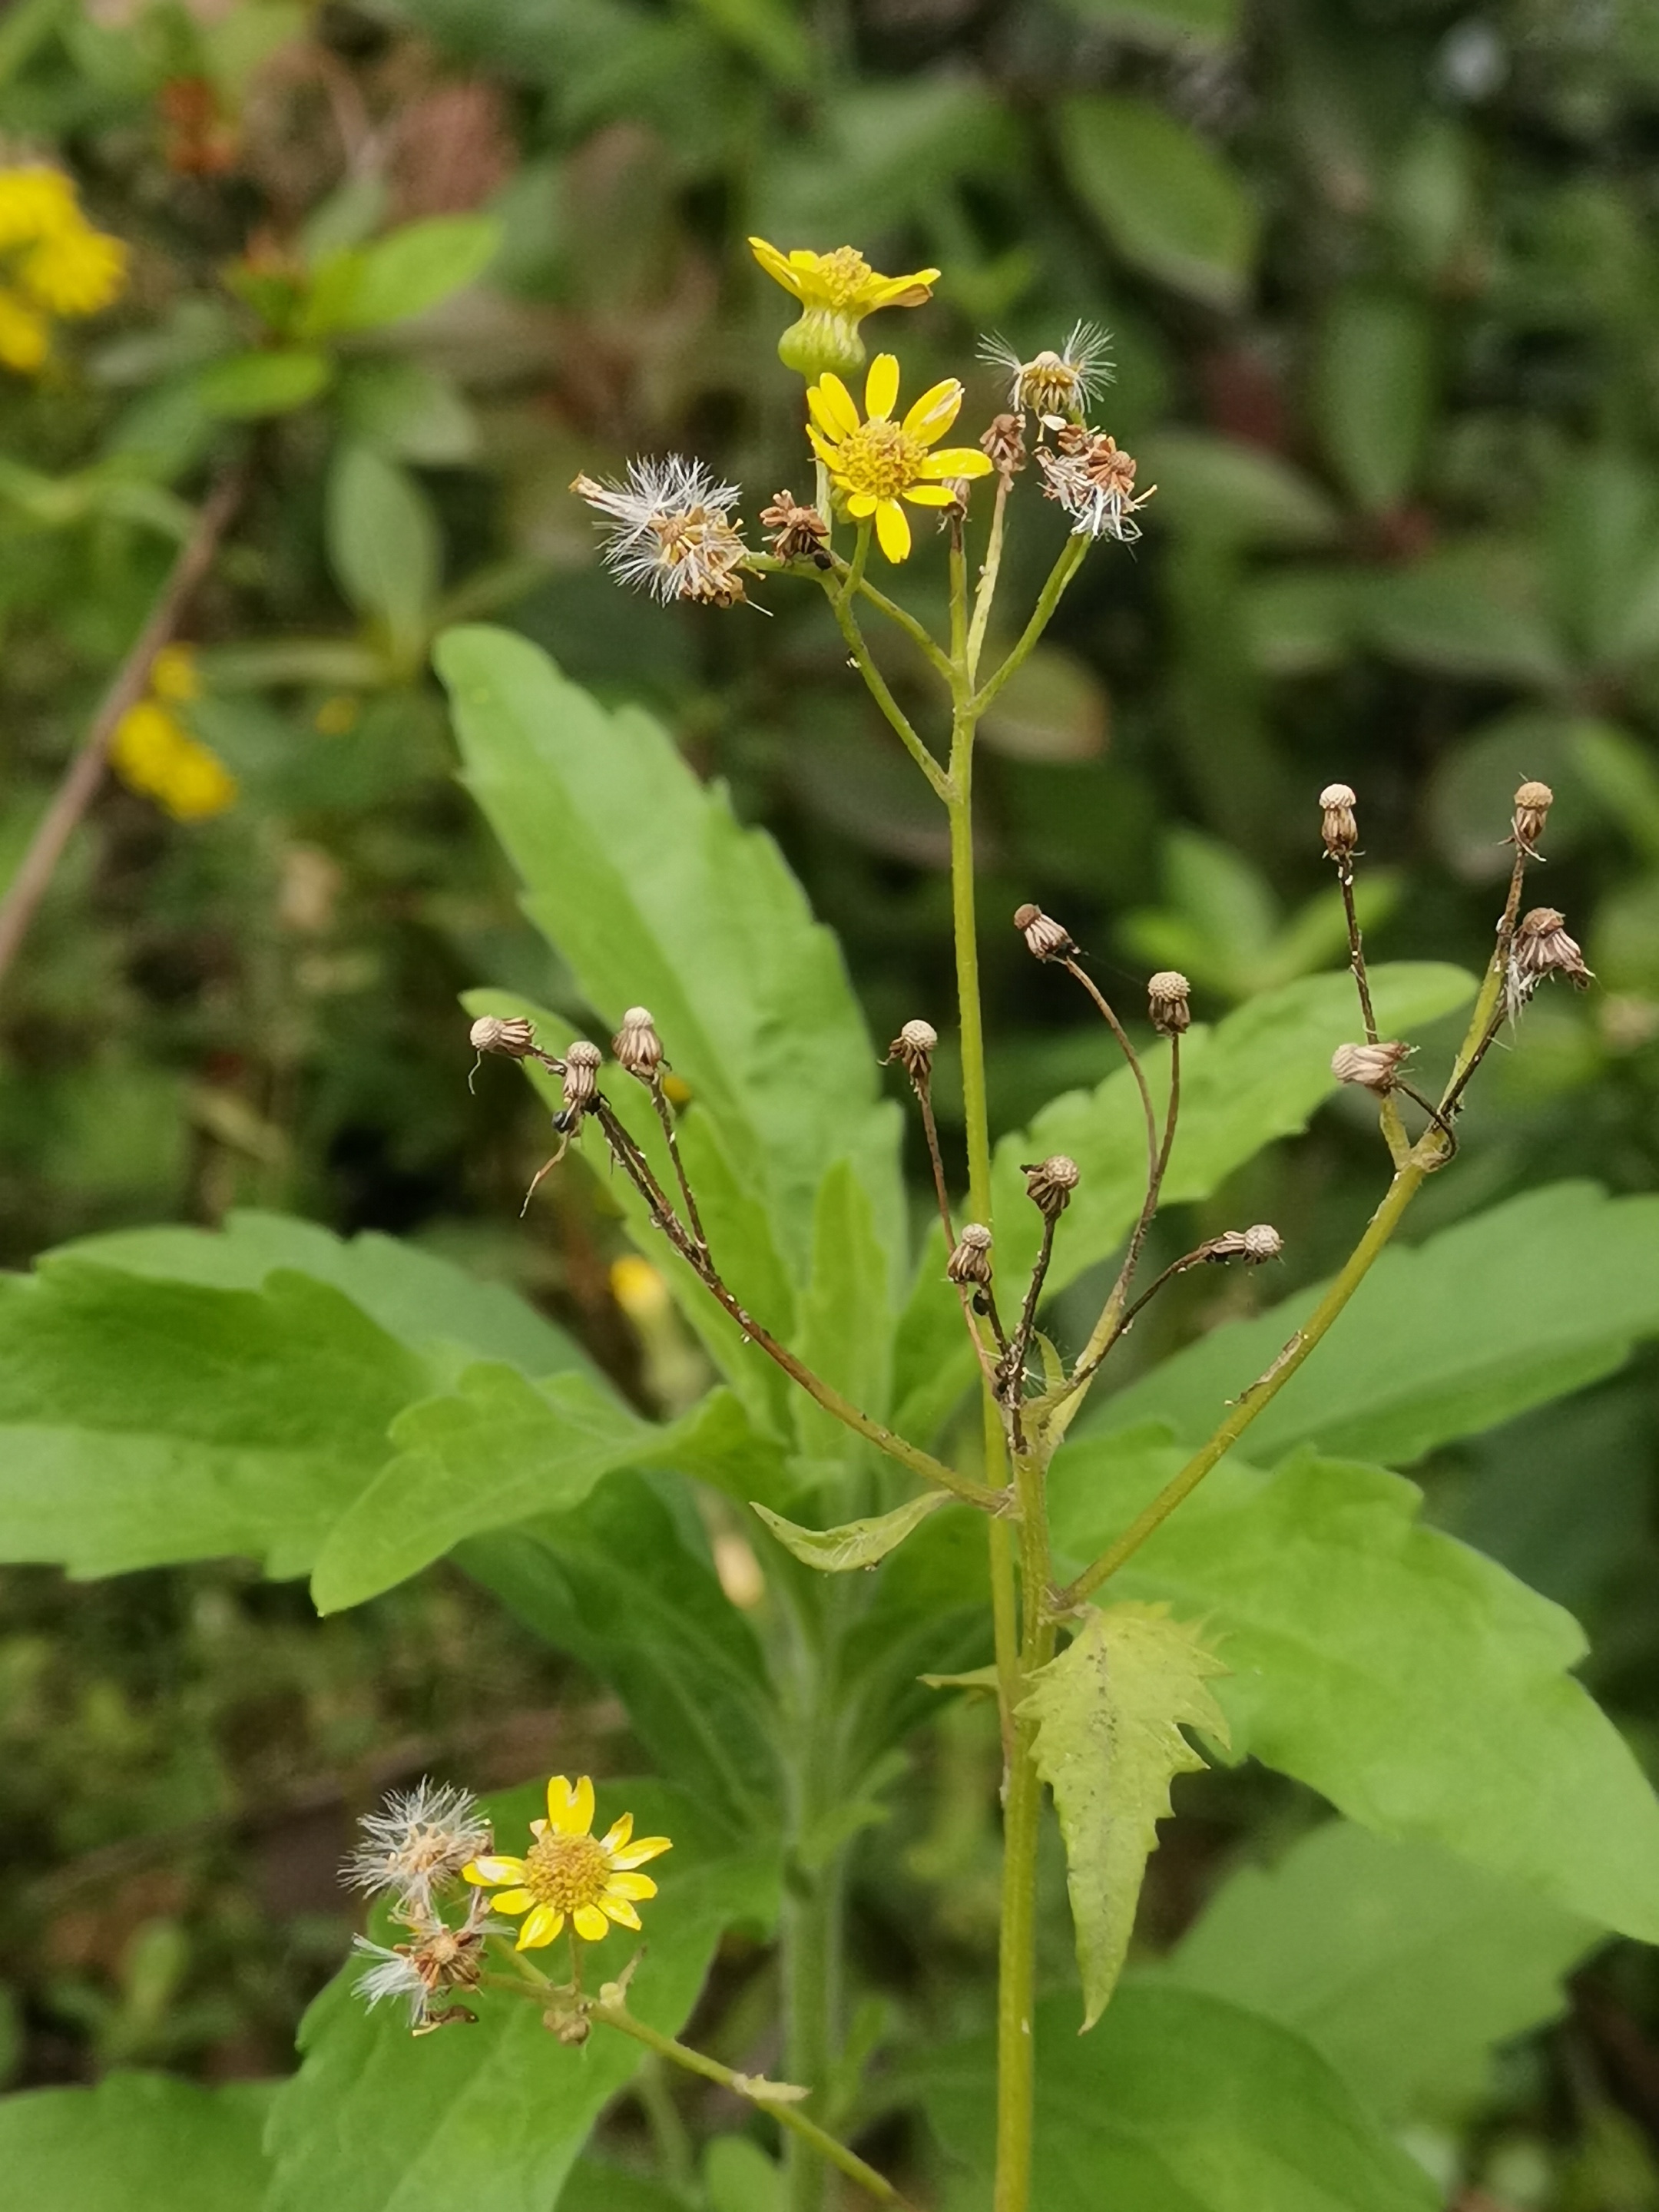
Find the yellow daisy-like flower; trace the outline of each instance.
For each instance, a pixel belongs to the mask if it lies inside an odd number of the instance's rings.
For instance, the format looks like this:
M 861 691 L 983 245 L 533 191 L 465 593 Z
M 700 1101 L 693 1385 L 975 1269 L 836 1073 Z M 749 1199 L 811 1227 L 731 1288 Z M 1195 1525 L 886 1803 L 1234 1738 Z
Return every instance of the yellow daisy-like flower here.
M 26 374 L 38 374 L 46 365 L 50 350 L 51 316 L 81 317 L 96 313 L 117 298 L 125 281 L 128 250 L 121 240 L 96 230 L 87 222 L 77 204 L 73 183 L 64 173 L 42 163 L 0 168 L 0 365 Z
M 656 1883 L 635 1869 L 672 1848 L 668 1838 L 633 1838 L 633 1815 L 623 1814 L 600 1839 L 591 1835 L 595 1805 L 592 1781 L 583 1776 L 574 1785 L 561 1775 L 549 1780 L 546 1820 L 530 1823 L 535 1841 L 526 1856 L 483 1856 L 464 1867 L 464 1878 L 476 1886 L 500 1890 L 491 1903 L 499 1913 L 525 1916 L 515 1948 L 521 1950 L 550 1944 L 570 1918 L 576 1936 L 592 1943 L 602 1940 L 613 1923 L 637 1930 L 641 1926 L 635 1903 L 657 1894 Z
M 927 300 L 940 272 L 933 268 L 890 278 L 874 270 L 855 248 L 846 245 L 825 255 L 799 248 L 786 255 L 763 239 L 750 237 L 749 243 L 759 265 L 799 302 L 804 313 L 779 341 L 779 356 L 785 365 L 811 379 L 830 369 L 850 374 L 862 365 L 866 355 L 857 328 L 863 317 L 886 307 L 921 305 Z
M 225 811 L 236 801 L 238 783 L 215 753 L 195 738 L 160 697 L 149 696 L 136 703 L 118 720 L 109 754 L 112 769 L 131 788 L 153 798 L 179 821 L 202 820 Z
M 828 372 L 808 391 L 810 439 L 854 520 L 874 517 L 877 538 L 888 561 L 902 562 L 912 549 L 911 530 L 899 500 L 920 506 L 947 507 L 954 501 L 945 480 L 977 477 L 989 473 L 993 463 L 978 447 L 932 449 L 957 418 L 964 392 L 958 380 L 946 379 L 927 391 L 900 421 L 892 420 L 899 390 L 899 367 L 895 356 L 883 353 L 872 363 L 865 386 L 865 419 L 840 378 Z
M 50 343 L 50 325 L 40 310 L 10 290 L 0 286 L 0 365 L 26 375 L 36 373 L 45 363 Z
M 18 276 L 23 286 L 43 307 L 59 315 L 76 318 L 96 313 L 118 298 L 125 280 L 127 250 L 122 240 L 88 227 L 77 216 L 72 224 L 34 243 L 22 258 Z

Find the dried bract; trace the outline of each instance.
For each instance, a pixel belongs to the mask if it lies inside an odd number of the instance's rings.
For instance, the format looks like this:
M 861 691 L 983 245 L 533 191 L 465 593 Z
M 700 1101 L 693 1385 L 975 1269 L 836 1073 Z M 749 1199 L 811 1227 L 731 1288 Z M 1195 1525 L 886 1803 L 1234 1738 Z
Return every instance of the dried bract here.
M 981 1224 L 971 1223 L 963 1225 L 957 1243 L 947 1260 L 946 1273 L 948 1280 L 958 1285 L 985 1287 L 992 1281 L 991 1231 Z
M 1319 800 L 1322 814 L 1321 835 L 1327 856 L 1341 863 L 1352 854 L 1358 846 L 1358 834 L 1355 809 L 1357 802 L 1355 791 L 1345 784 L 1333 782 L 1321 792 Z
M 1061 924 L 1044 914 L 1036 905 L 1026 902 L 1015 910 L 1013 924 L 1023 933 L 1029 951 L 1040 960 L 1066 959 L 1076 952 L 1075 941 Z
M 1566 931 L 1563 915 L 1553 908 L 1541 907 L 1528 910 L 1516 929 L 1510 957 L 1510 995 L 1512 1005 L 1524 1005 L 1540 982 L 1553 974 L 1565 975 L 1578 990 L 1587 989 L 1593 975 L 1585 963 L 1580 946 Z
M 570 488 L 607 518 L 605 561 L 623 582 L 647 590 L 665 604 L 684 599 L 728 607 L 744 596 L 740 568 L 747 556 L 739 525 L 732 525 L 728 514 L 739 497 L 736 487 L 719 483 L 701 462 L 672 454 L 663 459 L 630 461 L 626 484 L 603 483 L 579 474 Z
M 1023 471 L 1027 464 L 1024 416 L 1014 413 L 998 414 L 980 439 L 981 448 L 991 460 L 995 470 L 1006 477 Z
M 1283 1239 L 1274 1227 L 1267 1224 L 1258 1224 L 1244 1230 L 1228 1231 L 1207 1241 L 1200 1249 L 1206 1261 L 1221 1263 L 1239 1258 L 1254 1266 L 1279 1256 L 1283 1251 Z
M 1043 349 L 1027 361 L 999 336 L 985 339 L 980 346 L 980 359 L 1008 374 L 1007 405 L 1015 414 L 1031 411 L 1040 417 L 1058 417 L 1067 422 L 1079 422 L 1088 407 L 1112 380 L 1109 335 L 1097 326 L 1079 319 L 1060 349 Z
M 885 1060 L 898 1061 L 914 1083 L 926 1083 L 931 1075 L 932 1058 L 938 1043 L 938 1033 L 931 1024 L 919 1018 L 906 1022 L 890 1045 Z
M 1127 544 L 1143 534 L 1134 515 L 1156 494 L 1156 484 L 1138 495 L 1134 490 L 1138 462 L 1109 435 L 1068 424 L 1057 432 L 1054 452 L 1041 447 L 1036 457 L 1045 479 L 1044 495 L 1059 502 L 1073 520 L 1073 535 L 1108 536 Z
M 787 489 L 776 493 L 771 504 L 763 510 L 759 518 L 761 526 L 769 533 L 768 541 L 770 550 L 779 559 L 810 558 L 822 568 L 832 565 L 826 544 L 830 535 L 829 524 L 815 507 L 800 505 Z
M 1510 841 L 1528 858 L 1538 858 L 1535 847 L 1543 831 L 1554 795 L 1550 787 L 1541 781 L 1528 780 L 1522 783 L 1514 794 L 1514 811 Z
M 1147 986 L 1149 1018 L 1158 1033 L 1173 1036 L 1186 1032 L 1191 1023 L 1189 1003 L 1190 986 L 1185 975 L 1176 970 L 1158 971 L 1149 978 Z
M 664 1061 L 663 1048 L 649 1011 L 641 1006 L 626 1009 L 620 1029 L 611 1042 L 615 1059 L 626 1073 L 649 1085 L 654 1079 Z
M 485 1015 L 474 1021 L 469 1032 L 470 1042 L 477 1053 L 500 1054 L 521 1060 L 536 1050 L 533 1025 L 526 1018 L 500 1018 Z
M 1056 1154 L 1040 1163 L 1023 1165 L 1021 1170 L 1026 1176 L 1026 1194 L 1048 1220 L 1055 1220 L 1066 1208 L 1080 1177 L 1078 1164 L 1069 1156 Z
M 1331 1056 L 1331 1073 L 1340 1083 L 1364 1087 L 1383 1095 L 1392 1090 L 1399 1067 L 1411 1052 L 1412 1047 L 1397 1040 L 1362 1043 L 1342 1043 Z

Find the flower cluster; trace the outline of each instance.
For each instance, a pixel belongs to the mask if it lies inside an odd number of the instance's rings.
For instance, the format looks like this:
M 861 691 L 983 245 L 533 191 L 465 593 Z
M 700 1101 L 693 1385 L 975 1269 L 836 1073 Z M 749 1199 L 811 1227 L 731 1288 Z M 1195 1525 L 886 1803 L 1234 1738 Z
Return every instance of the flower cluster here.
M 151 665 L 147 696 L 119 718 L 112 742 L 111 763 L 117 774 L 133 789 L 156 799 L 176 819 L 192 822 L 228 810 L 236 799 L 239 786 L 216 753 L 191 735 L 175 710 L 200 696 L 202 685 L 195 659 L 188 647 L 175 645 L 161 648 Z
M 111 304 L 124 286 L 127 252 L 122 241 L 94 229 L 81 211 L 71 180 L 60 171 L 43 163 L 0 168 L 0 366 L 28 376 L 40 372 L 49 359 L 53 318 L 74 319 L 94 314 Z
M 469 1792 L 424 1780 L 416 1789 L 389 1796 L 383 1809 L 360 1821 L 363 1838 L 341 1870 L 347 1886 L 391 1899 L 392 1917 L 408 1931 L 409 1941 L 386 1945 L 359 1934 L 353 1948 L 368 1964 L 356 1987 L 371 2008 L 389 1997 L 406 2003 L 411 2032 L 422 2035 L 445 2025 L 476 2018 L 464 2004 L 439 2007 L 434 2002 L 445 1991 L 475 1990 L 482 1977 L 489 1909 L 478 1895 L 471 1896 L 459 1926 L 446 1919 L 439 1899 L 477 1855 L 489 1849 L 493 1832 Z

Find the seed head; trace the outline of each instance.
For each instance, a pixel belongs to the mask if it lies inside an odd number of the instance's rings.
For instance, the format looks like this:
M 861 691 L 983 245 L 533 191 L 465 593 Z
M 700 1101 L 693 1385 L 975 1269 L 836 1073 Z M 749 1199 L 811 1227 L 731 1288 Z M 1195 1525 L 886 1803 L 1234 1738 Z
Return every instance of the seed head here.
M 892 1041 L 886 1056 L 888 1061 L 898 1060 L 914 1083 L 925 1083 L 931 1074 L 932 1057 L 939 1042 L 936 1030 L 924 1020 L 914 1019 L 904 1024 L 897 1037 Z
M 424 1779 L 410 1791 L 391 1793 L 380 1811 L 363 1816 L 359 1824 L 364 1837 L 341 1869 L 342 1879 L 349 1887 L 396 1897 L 401 1915 L 430 1917 L 434 1888 L 454 1875 L 470 1861 L 490 1848 L 491 1829 L 470 1791 Z
M 1319 801 L 1322 811 L 1322 838 L 1327 856 L 1340 862 L 1346 860 L 1357 848 L 1358 835 L 1355 810 L 1357 802 L 1355 792 L 1346 784 L 1332 783 L 1321 791 Z
M 1041 447 L 1036 459 L 1044 477 L 1044 496 L 1057 501 L 1073 519 L 1073 536 L 1107 537 L 1133 544 L 1142 533 L 1135 514 L 1156 494 L 1156 484 L 1136 495 L 1137 461 L 1110 436 L 1071 422 L 1056 429 L 1054 452 Z
M 1158 971 L 1150 977 L 1147 984 L 1149 1017 L 1156 1030 L 1163 1036 L 1176 1036 L 1185 1032 L 1190 1025 L 1189 985 L 1188 979 L 1177 970 Z
M 980 358 L 1008 375 L 1007 405 L 1018 413 L 1031 410 L 1040 417 L 1056 417 L 1069 422 L 1079 422 L 1088 406 L 1112 380 L 1109 337 L 1099 328 L 1079 319 L 1060 349 L 1043 349 L 1027 361 L 1003 339 L 994 337 L 981 343 Z
M 353 1951 L 370 1962 L 354 1986 L 371 2010 L 384 1998 L 401 1999 L 408 2005 L 410 2030 L 419 2036 L 455 2021 L 475 2021 L 476 2016 L 462 2005 L 434 2012 L 432 2000 L 445 1990 L 477 1988 L 484 1966 L 483 1946 L 489 1911 L 489 1899 L 474 1893 L 461 1925 L 452 1928 L 437 1916 L 424 1914 L 411 1918 L 412 1942 L 387 1947 L 360 1935 L 354 1937 Z
M 1382 1095 L 1391 1091 L 1399 1066 L 1409 1054 L 1413 1048 L 1400 1041 L 1341 1044 L 1334 1054 L 1330 1063 L 1332 1073 L 1340 1083 L 1368 1088 Z
M 1048 1220 L 1054 1221 L 1064 1211 L 1079 1181 L 1079 1171 L 1075 1161 L 1068 1156 L 1057 1154 L 1038 1164 L 1023 1165 L 1021 1171 L 1027 1176 L 1026 1194 Z
M 1024 934 L 1029 951 L 1040 960 L 1066 959 L 1077 951 L 1073 939 L 1062 925 L 1043 913 L 1038 906 L 1028 902 L 1017 908 L 1013 917 L 1014 926 Z
M 469 1040 L 477 1053 L 502 1054 L 519 1060 L 529 1056 L 535 1049 L 533 1024 L 526 1018 L 500 1018 L 485 1015 L 471 1023 Z
M 613 1055 L 623 1070 L 647 1085 L 653 1080 L 663 1062 L 663 1048 L 649 1011 L 641 1006 L 625 1010 L 621 1026 L 612 1042 Z
M 1539 907 L 1526 913 L 1516 927 L 1510 956 L 1511 975 L 1523 1004 L 1539 983 L 1552 974 L 1565 974 L 1580 991 L 1587 988 L 1593 974 L 1586 966 L 1580 946 L 1565 931 L 1564 915 L 1553 908 Z
M 1536 858 L 1535 846 L 1543 831 L 1554 795 L 1550 787 L 1540 781 L 1530 780 L 1522 782 L 1515 793 L 1511 841 L 1527 856 Z
M 761 526 L 769 532 L 769 550 L 780 559 L 810 558 L 819 567 L 828 568 L 831 562 L 825 546 L 830 534 L 828 523 L 815 507 L 799 504 L 788 490 L 780 490 L 759 517 Z
M 563 1083 L 564 1112 L 574 1120 L 591 1106 L 597 1094 L 597 1077 L 603 1056 L 599 1048 L 588 1041 L 578 1039 L 570 1045 L 566 1054 Z
M 1200 1248 L 1206 1262 L 1223 1263 L 1239 1257 L 1253 1266 L 1279 1256 L 1283 1249 L 1283 1239 L 1274 1227 L 1267 1224 L 1258 1224 L 1244 1230 L 1228 1231 L 1209 1240 Z
M 979 441 L 981 449 L 991 460 L 996 471 L 1007 477 L 1024 470 L 1027 464 L 1024 416 L 1019 413 L 998 414 Z
M 990 1231 L 980 1224 L 969 1223 L 961 1229 L 957 1243 L 948 1259 L 946 1269 L 947 1279 L 955 1285 L 987 1287 L 992 1281 L 991 1245 L 993 1241 Z
M 738 525 L 728 517 L 738 497 L 737 487 L 719 483 L 701 462 L 672 454 L 662 459 L 638 459 L 629 462 L 626 483 L 599 482 L 580 474 L 570 488 L 606 518 L 604 559 L 620 580 L 649 591 L 665 604 L 685 599 L 729 607 L 744 596 L 740 570 L 747 553 Z

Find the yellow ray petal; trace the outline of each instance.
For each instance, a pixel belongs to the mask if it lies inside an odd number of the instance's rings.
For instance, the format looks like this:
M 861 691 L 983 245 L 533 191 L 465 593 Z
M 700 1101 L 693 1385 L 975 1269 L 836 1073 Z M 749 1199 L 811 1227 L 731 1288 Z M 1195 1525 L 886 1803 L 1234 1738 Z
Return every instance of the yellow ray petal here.
M 855 520 L 864 520 L 873 514 L 878 503 L 875 495 L 868 493 L 855 493 L 849 496 L 847 502 L 848 514 Z
M 908 487 L 902 496 L 910 503 L 924 507 L 942 507 L 954 504 L 955 495 L 943 484 L 921 483 Z
M 544 1947 L 552 1942 L 563 1929 L 565 1917 L 563 1912 L 550 1905 L 539 1905 L 523 1921 L 515 1947 L 517 1950 Z
M 921 465 L 921 474 L 925 478 L 962 477 L 975 478 L 991 473 L 992 464 L 988 456 L 976 448 L 946 448 L 930 453 Z
M 526 1863 L 520 1857 L 506 1856 L 488 1856 L 473 1860 L 463 1869 L 464 1878 L 474 1886 L 489 1887 L 522 1883 L 526 1877 Z
M 556 1776 L 549 1781 L 547 1800 L 550 1827 L 556 1834 L 583 1835 L 590 1832 L 594 1813 L 594 1796 L 592 1780 L 580 1776 L 573 1786 L 563 1776 Z
M 930 296 L 932 287 L 941 273 L 938 269 L 927 269 L 905 276 L 874 280 L 870 311 L 891 305 L 920 305 Z
M 605 1916 L 597 1906 L 584 1904 L 574 1910 L 572 1918 L 576 1933 L 586 1941 L 594 1942 L 603 1940 L 609 1931 L 609 1923 Z
M 602 1839 L 602 1848 L 609 1854 L 623 1848 L 628 1843 L 633 1832 L 634 1817 L 630 1813 L 624 1813 L 616 1820 Z
M 673 1848 L 671 1839 L 662 1837 L 653 1837 L 633 1841 L 626 1850 L 614 1854 L 612 1863 L 617 1870 L 632 1870 Z
M 865 390 L 866 415 L 869 419 L 890 418 L 897 399 L 900 379 L 899 367 L 896 356 L 884 353 L 877 356 L 871 364 L 866 378 Z
M 605 1884 L 605 1894 L 630 1899 L 643 1900 L 658 1894 L 658 1885 L 650 1878 L 641 1874 L 622 1872 L 611 1875 Z
M 824 371 L 810 394 L 816 393 L 831 418 L 827 426 L 833 434 L 847 434 L 859 428 L 860 418 L 856 405 L 844 382 L 831 371 Z
M 748 241 L 756 259 L 765 272 L 795 296 L 799 298 L 799 285 L 789 262 L 780 251 L 763 239 L 751 236 Z
M 814 424 L 830 441 L 836 441 L 844 434 L 845 427 L 841 422 L 829 397 L 817 384 L 808 387 L 807 401 L 813 424 L 809 426 L 809 435 Z
M 607 1894 L 601 1901 L 601 1910 L 608 1919 L 623 1926 L 637 1930 L 641 1929 L 642 1924 L 632 1905 L 623 1899 L 615 1899 Z
M 885 500 L 879 504 L 876 512 L 877 535 L 883 552 L 890 562 L 897 563 L 907 558 L 911 549 L 912 537 L 908 522 L 896 500 Z
M 504 1914 L 514 1916 L 529 1911 L 538 1903 L 534 1893 L 526 1887 L 516 1887 L 501 1891 L 490 1899 L 492 1909 Z
M 840 447 L 824 437 L 812 423 L 806 425 L 808 439 L 817 458 L 833 470 L 840 465 Z
M 905 416 L 902 425 L 905 434 L 929 445 L 949 428 L 959 411 L 964 391 L 958 380 L 946 379 L 933 386 L 914 404 Z

